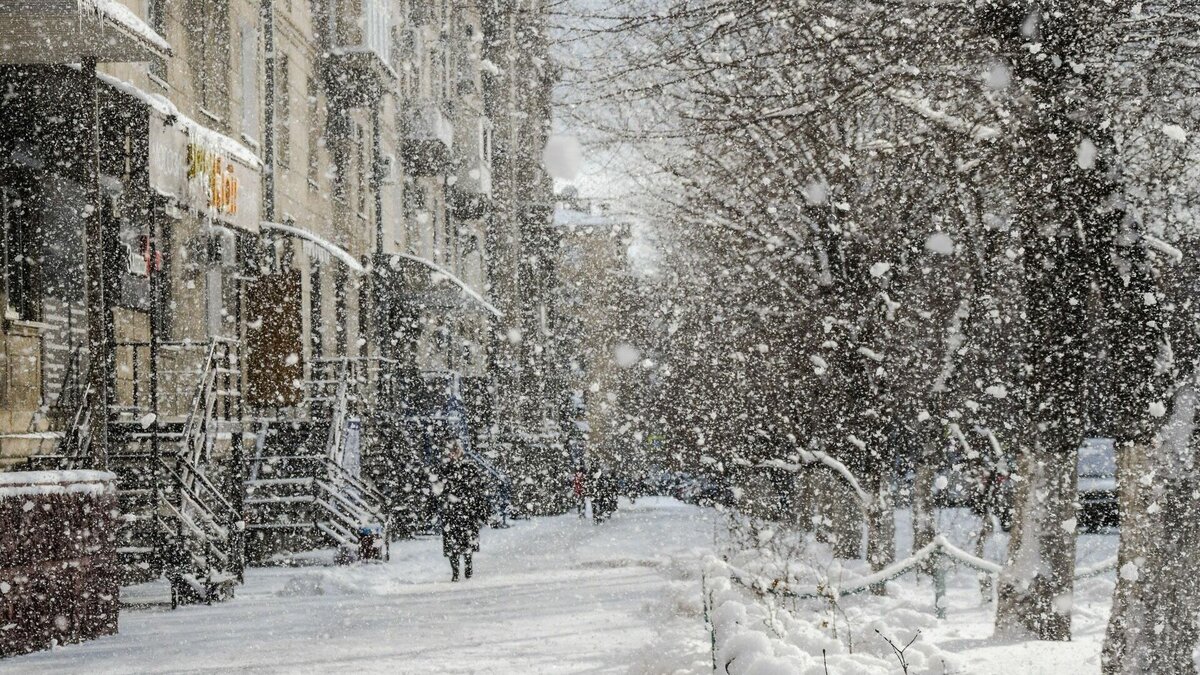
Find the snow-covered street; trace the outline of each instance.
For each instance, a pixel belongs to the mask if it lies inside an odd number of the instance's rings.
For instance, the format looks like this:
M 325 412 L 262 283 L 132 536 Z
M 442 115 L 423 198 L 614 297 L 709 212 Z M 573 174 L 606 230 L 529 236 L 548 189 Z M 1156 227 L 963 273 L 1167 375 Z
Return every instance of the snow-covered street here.
M 5 661 L 3 671 L 26 673 L 309 672 L 408 673 L 602 673 L 649 669 L 657 659 L 687 667 L 690 662 L 708 663 L 708 637 L 697 607 L 673 607 L 675 582 L 698 586 L 699 559 L 712 547 L 715 513 L 662 498 L 644 498 L 598 527 L 571 515 L 517 522 L 507 530 L 485 530 L 473 580 L 452 584 L 437 538 L 394 543 L 391 563 L 363 566 L 250 569 L 236 600 L 218 605 L 125 610 L 120 619 L 120 635 Z

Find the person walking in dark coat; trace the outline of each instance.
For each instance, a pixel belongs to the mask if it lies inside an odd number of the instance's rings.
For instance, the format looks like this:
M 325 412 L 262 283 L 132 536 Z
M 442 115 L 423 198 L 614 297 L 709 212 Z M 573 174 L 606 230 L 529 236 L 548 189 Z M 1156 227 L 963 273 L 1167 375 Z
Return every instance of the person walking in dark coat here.
M 617 508 L 619 487 L 615 473 L 607 465 L 603 465 L 591 482 L 593 489 L 592 507 L 593 511 L 593 521 L 597 524 L 607 519 Z
M 472 553 L 479 551 L 479 533 L 489 514 L 489 504 L 487 499 L 485 480 L 481 470 L 473 463 L 464 459 L 464 452 L 460 442 L 456 441 L 451 445 L 447 463 L 443 466 L 442 485 L 440 497 L 443 544 L 443 554 L 451 561 L 452 581 L 458 581 L 460 573 L 459 557 L 462 556 L 464 577 L 470 579 L 472 575 Z

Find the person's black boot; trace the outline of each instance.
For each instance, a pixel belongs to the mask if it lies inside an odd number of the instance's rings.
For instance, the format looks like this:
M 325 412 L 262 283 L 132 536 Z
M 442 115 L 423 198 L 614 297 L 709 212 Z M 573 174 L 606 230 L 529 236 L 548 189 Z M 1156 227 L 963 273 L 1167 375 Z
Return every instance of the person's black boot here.
M 472 558 L 470 555 L 464 555 L 464 574 L 466 579 L 470 579 L 473 573 Z
M 458 556 L 456 555 L 450 559 L 452 570 L 452 577 L 451 581 L 455 582 L 459 581 L 459 563 Z M 469 571 L 468 575 L 469 578 Z

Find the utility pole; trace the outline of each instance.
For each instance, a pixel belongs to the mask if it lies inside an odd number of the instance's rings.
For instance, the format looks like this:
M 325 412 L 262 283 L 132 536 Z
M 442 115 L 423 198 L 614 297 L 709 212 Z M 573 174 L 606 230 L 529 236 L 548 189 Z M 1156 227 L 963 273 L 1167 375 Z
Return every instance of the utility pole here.
M 108 467 L 108 430 L 112 367 L 113 325 L 107 302 L 105 268 L 107 245 L 103 212 L 103 197 L 100 183 L 101 121 L 96 56 L 82 58 L 81 72 L 90 120 L 89 140 L 90 144 L 86 181 L 87 203 L 90 213 L 85 213 L 85 264 L 89 367 L 88 376 L 88 407 L 91 412 L 90 425 L 92 465 L 99 467 Z

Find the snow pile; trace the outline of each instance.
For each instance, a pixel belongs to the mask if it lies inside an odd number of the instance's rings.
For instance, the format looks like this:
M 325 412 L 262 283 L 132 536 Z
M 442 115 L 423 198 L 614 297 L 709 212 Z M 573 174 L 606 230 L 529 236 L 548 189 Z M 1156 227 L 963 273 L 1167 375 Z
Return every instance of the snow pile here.
M 0 472 L 0 498 L 61 494 L 82 494 L 101 495 L 115 492 L 115 475 L 110 472 L 82 470 L 75 471 L 26 471 Z
M 707 632 L 693 629 L 703 625 L 704 605 L 696 558 L 674 560 L 669 569 L 675 570 L 668 576 L 677 578 L 681 575 L 689 580 L 669 580 L 659 593 L 653 593 L 644 600 L 643 609 L 645 616 L 659 629 L 656 638 L 629 655 L 627 672 L 631 675 L 690 675 L 711 671 L 711 643 Z
M 711 558 L 706 562 L 705 573 L 718 672 L 761 675 L 798 673 L 818 675 L 827 672 L 870 675 L 895 672 L 899 665 L 888 640 L 902 648 L 912 640 L 903 653 L 911 672 L 954 670 L 957 664 L 952 656 L 922 638 L 922 634 L 936 627 L 936 619 L 928 613 L 914 609 L 893 598 L 876 598 L 887 608 L 876 608 L 868 614 L 851 607 L 825 613 L 813 613 L 811 620 L 800 619 L 769 595 L 754 599 L 748 590 L 738 586 L 730 579 L 728 567 L 720 561 Z
M 380 575 L 373 564 L 326 568 L 298 574 L 289 578 L 280 590 L 276 591 L 276 595 L 282 597 L 303 597 L 328 595 L 341 596 L 389 596 L 400 592 L 405 588 L 413 588 L 413 583 L 395 577 Z

